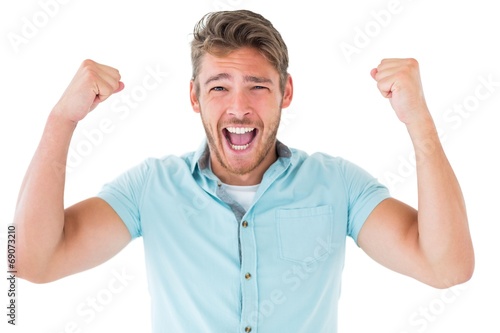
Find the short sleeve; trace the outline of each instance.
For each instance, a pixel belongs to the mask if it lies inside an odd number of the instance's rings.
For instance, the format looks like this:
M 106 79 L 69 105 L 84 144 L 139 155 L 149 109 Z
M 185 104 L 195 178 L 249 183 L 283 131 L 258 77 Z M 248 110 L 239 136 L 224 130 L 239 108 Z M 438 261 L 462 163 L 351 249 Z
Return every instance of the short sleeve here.
M 115 211 L 119 215 L 131 234 L 132 238 L 136 238 L 142 235 L 140 208 L 149 168 L 146 161 L 141 164 L 136 166 L 125 172 L 112 181 L 104 185 L 101 190 L 96 196 L 106 201 Z
M 389 190 L 374 177 L 365 170 L 353 163 L 342 159 L 342 168 L 348 200 L 348 224 L 347 233 L 357 244 L 358 235 L 367 218 L 376 206 L 382 201 L 390 197 Z

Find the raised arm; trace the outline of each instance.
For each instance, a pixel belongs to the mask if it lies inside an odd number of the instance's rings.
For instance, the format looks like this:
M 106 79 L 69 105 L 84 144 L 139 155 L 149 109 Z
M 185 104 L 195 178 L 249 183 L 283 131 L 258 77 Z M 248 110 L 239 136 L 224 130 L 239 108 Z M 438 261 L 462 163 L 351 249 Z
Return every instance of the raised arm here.
M 384 59 L 379 66 L 371 71 L 371 75 L 377 82 L 377 86 L 384 97 L 388 98 L 399 119 L 406 125 L 415 150 L 417 171 L 418 211 L 395 199 L 386 199 L 372 212 L 358 236 L 358 242 L 361 248 L 377 261 L 393 270 L 415 278 L 434 287 L 445 288 L 465 282 L 471 278 L 474 268 L 474 252 L 468 225 L 466 209 L 461 189 L 441 144 L 433 121 L 425 101 L 421 84 L 418 61 L 411 59 Z
M 122 90 L 124 86 L 116 69 L 102 65 L 87 59 L 82 64 L 61 98 L 49 115 L 42 137 L 24 178 L 19 195 L 14 220 L 17 227 L 17 242 L 18 250 L 17 267 L 18 277 L 37 283 L 49 282 L 92 267 L 110 258 L 130 241 L 130 234 L 118 216 L 109 205 L 100 199 L 92 198 L 65 209 L 64 201 L 65 176 L 63 167 L 66 163 L 70 141 L 77 124 L 81 120 L 100 103 L 113 94 Z

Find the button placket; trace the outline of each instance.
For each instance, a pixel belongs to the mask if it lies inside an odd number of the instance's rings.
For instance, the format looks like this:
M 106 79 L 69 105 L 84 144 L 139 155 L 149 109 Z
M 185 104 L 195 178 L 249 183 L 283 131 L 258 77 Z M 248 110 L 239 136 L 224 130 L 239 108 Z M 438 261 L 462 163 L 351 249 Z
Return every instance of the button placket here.
M 247 215 L 246 219 L 242 219 L 240 231 L 241 256 L 242 260 L 241 271 L 242 310 L 241 317 L 241 330 L 244 332 L 257 332 L 256 326 L 258 318 L 258 292 L 256 275 L 256 247 L 254 229 L 252 223 L 251 217 Z

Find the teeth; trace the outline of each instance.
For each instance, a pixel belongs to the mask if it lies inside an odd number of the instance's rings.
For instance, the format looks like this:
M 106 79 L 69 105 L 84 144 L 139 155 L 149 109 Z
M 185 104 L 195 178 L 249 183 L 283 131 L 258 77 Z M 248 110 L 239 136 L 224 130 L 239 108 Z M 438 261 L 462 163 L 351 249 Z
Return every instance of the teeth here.
M 237 150 L 246 150 L 244 149 L 248 148 L 249 144 L 243 145 L 233 145 L 231 144 L 232 149 Z
M 230 127 L 226 128 L 228 132 L 235 134 L 242 134 L 250 132 L 254 130 L 256 128 L 252 128 L 246 127 L 247 128 L 239 127 Z

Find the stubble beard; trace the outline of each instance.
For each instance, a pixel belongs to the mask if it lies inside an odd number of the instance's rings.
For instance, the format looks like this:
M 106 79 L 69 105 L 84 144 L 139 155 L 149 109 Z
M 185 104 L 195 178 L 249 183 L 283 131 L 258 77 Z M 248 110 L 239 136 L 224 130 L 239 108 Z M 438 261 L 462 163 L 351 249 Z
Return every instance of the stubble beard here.
M 257 168 L 265 159 L 271 151 L 271 150 L 275 148 L 280 120 L 281 111 L 273 122 L 268 127 L 270 130 L 267 135 L 263 138 L 261 140 L 263 147 L 257 151 L 257 156 L 254 162 L 236 167 L 233 167 L 229 165 L 224 161 L 222 153 L 225 138 L 222 137 L 220 133 L 222 128 L 229 126 L 229 124 L 226 124 L 217 128 L 217 133 L 214 134 L 209 124 L 205 122 L 205 118 L 203 117 L 203 113 L 200 109 L 200 115 L 202 119 L 203 126 L 205 130 L 208 144 L 209 145 L 210 153 L 214 155 L 220 165 L 231 174 L 240 176 L 248 174 Z M 231 125 L 238 125 L 242 126 L 247 125 L 252 125 L 252 122 L 243 120 L 245 121 L 235 121 L 231 122 Z M 218 147 L 216 137 L 220 137 L 220 143 Z M 255 144 L 259 144 L 256 141 Z

